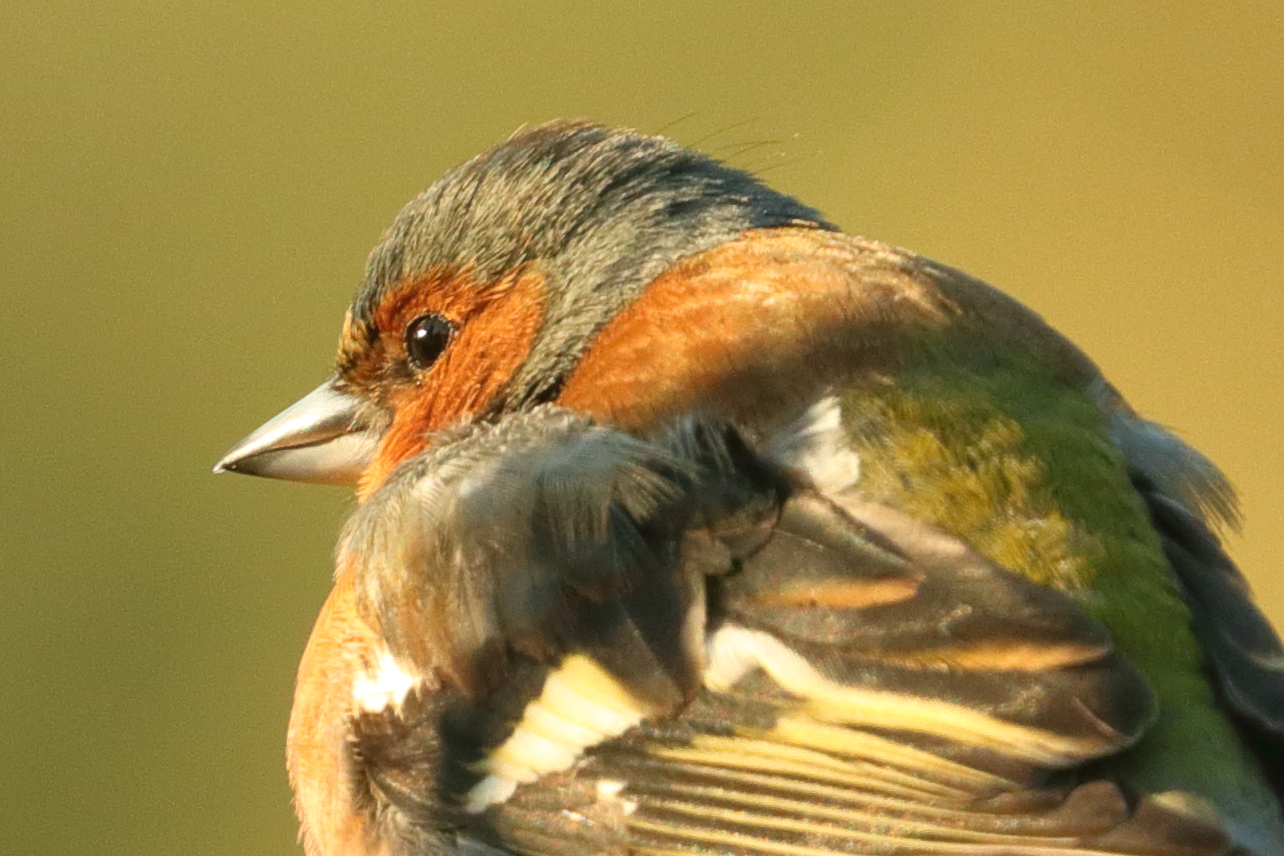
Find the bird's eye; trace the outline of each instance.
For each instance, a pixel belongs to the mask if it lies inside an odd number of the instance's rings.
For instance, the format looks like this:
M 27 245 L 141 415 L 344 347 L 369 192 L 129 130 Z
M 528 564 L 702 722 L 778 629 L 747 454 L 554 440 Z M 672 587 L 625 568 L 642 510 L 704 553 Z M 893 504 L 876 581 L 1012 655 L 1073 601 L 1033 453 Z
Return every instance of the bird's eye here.
M 437 360 L 448 345 L 455 331 L 455 326 L 448 320 L 440 315 L 430 314 L 415 319 L 407 328 L 405 345 L 407 354 L 412 365 L 419 370 L 427 369 Z

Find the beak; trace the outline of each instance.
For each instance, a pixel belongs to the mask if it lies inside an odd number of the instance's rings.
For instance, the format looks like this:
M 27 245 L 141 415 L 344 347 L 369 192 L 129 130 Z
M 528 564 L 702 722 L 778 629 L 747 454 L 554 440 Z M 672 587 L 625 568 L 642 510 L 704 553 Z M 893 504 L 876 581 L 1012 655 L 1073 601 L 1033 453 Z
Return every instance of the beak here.
M 253 432 L 230 450 L 214 467 L 214 473 L 230 472 L 311 483 L 356 486 L 360 476 L 372 460 L 381 435 L 361 418 L 361 403 L 355 398 L 337 390 L 332 378 Z

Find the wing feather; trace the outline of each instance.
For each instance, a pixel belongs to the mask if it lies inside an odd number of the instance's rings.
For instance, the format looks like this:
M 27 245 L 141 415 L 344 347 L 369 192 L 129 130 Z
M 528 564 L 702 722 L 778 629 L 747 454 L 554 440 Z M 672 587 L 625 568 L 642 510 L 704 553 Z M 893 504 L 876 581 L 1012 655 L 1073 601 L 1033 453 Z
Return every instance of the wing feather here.
M 419 616 L 429 599 L 424 574 L 466 568 L 440 585 L 461 587 L 484 620 L 455 633 L 456 616 L 441 615 L 453 643 L 472 638 L 471 648 L 426 663 L 422 640 L 394 632 L 398 656 L 437 671 L 432 693 L 412 692 L 401 706 L 357 713 L 354 751 L 379 813 L 400 819 L 409 853 L 491 847 L 528 856 L 619 854 L 762 856 L 828 856 L 835 853 L 1060 856 L 1087 854 L 1222 854 L 1233 846 L 1217 820 L 1192 799 L 1139 797 L 1093 772 L 1095 762 L 1131 747 L 1155 716 L 1155 701 L 1139 671 L 1114 651 L 1111 634 L 1069 597 L 1004 570 L 960 541 L 899 512 L 842 495 L 836 500 L 799 481 L 789 487 L 726 426 L 693 419 L 658 441 L 640 441 L 564 420 L 555 432 L 506 433 L 498 467 L 485 455 L 438 445 L 434 467 L 396 477 L 347 541 L 349 558 L 376 570 L 406 559 L 381 555 L 380 546 L 406 540 L 377 533 L 378 526 L 436 526 L 413 562 L 387 581 L 373 571 L 364 577 L 369 602 Z M 1181 515 L 1173 545 L 1205 562 L 1219 555 Z M 485 542 L 450 541 L 477 532 L 487 533 Z M 492 526 L 460 526 L 465 523 L 490 514 Z M 593 466 L 577 465 L 588 449 Z
M 1008 854 L 1012 856 L 1065 856 L 1100 853 L 1210 854 L 1227 852 L 1233 845 L 1214 819 L 1147 798 L 1135 801 L 1116 782 L 1074 774 L 1096 759 L 1121 751 L 1139 737 L 1154 714 L 1152 694 L 1136 670 L 1113 651 L 1108 632 L 1071 600 L 995 566 L 959 542 L 888 509 L 848 501 L 840 505 L 803 491 L 791 497 L 769 542 L 731 574 L 711 574 L 709 654 L 701 694 L 675 717 L 649 721 L 591 750 L 573 771 L 520 788 L 486 820 L 516 852 L 552 855 L 570 835 L 588 836 L 609 853 L 817 856 L 840 853 Z M 560 827 L 545 849 L 521 830 L 549 819 L 527 808 L 570 781 L 616 782 L 600 792 L 576 829 Z M 787 574 L 796 584 L 782 599 L 775 583 Z M 960 656 L 945 653 L 961 641 L 970 653 Z M 836 575 L 846 583 L 840 597 L 831 585 Z M 803 579 L 817 581 L 808 598 Z

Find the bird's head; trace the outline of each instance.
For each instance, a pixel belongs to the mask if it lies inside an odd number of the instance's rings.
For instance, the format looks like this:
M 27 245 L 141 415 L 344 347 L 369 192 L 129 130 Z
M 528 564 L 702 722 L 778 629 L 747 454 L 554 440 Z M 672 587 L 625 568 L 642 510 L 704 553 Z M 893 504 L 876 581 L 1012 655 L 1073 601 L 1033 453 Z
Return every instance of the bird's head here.
M 363 495 L 375 490 L 400 463 L 420 452 L 431 434 L 466 420 L 519 411 L 560 397 L 599 331 L 634 302 L 643 289 L 681 261 L 729 243 L 750 230 L 779 228 L 832 229 L 816 212 L 764 186 L 753 177 L 665 139 L 578 122 L 559 122 L 525 131 L 447 173 L 402 210 L 369 257 L 366 272 L 345 319 L 333 377 L 234 447 L 215 469 L 293 480 L 360 486 Z

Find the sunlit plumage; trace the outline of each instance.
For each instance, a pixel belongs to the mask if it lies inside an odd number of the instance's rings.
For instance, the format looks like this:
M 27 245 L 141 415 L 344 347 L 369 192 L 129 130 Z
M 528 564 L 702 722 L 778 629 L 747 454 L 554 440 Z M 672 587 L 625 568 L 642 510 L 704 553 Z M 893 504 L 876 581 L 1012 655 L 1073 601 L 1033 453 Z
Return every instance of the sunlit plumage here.
M 1284 854 L 1280 796 L 1284 734 L 1284 651 L 1213 532 L 1236 515 L 1232 491 L 1211 462 L 1133 412 L 1087 357 L 1027 309 L 967 275 L 890 246 L 840 233 L 812 210 L 740 173 L 665 140 L 573 122 L 526 131 L 447 174 L 403 210 L 374 251 L 344 326 L 334 378 L 230 452 L 220 469 L 356 486 L 361 499 L 340 540 L 336 581 L 301 663 L 289 739 L 291 773 L 308 853 L 747 854 L 907 853 L 992 854 Z

